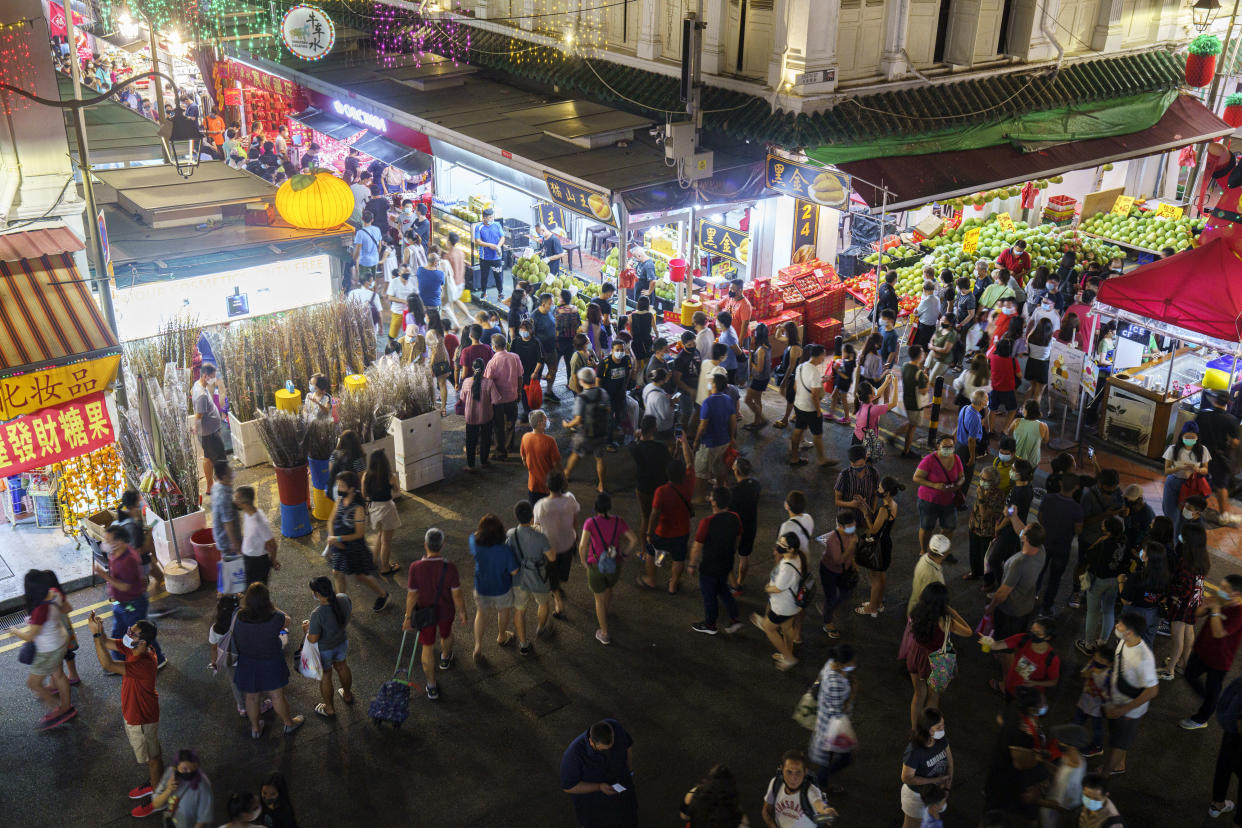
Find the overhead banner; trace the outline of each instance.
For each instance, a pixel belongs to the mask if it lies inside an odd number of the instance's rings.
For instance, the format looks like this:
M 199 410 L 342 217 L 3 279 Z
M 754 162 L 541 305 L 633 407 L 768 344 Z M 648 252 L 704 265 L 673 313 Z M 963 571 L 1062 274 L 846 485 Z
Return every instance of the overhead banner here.
M 738 230 L 700 219 L 698 231 L 698 247 L 712 255 L 741 264 L 747 264 L 750 244 L 748 234 Z
M 819 208 L 815 203 L 799 199 L 795 203 L 795 219 L 793 233 L 792 251 L 796 251 L 803 246 L 816 246 L 817 242 L 819 223 Z
M 841 172 L 809 164 L 795 162 L 769 154 L 766 163 L 766 184 L 769 188 L 796 198 L 835 208 L 843 208 L 847 205 L 851 189 L 849 176 Z
M 97 392 L 103 392 L 116 377 L 121 357 L 114 355 L 63 366 L 59 366 L 0 379 L 0 421 L 7 420 Z
M 0 476 L 9 476 L 74 458 L 115 442 L 116 436 L 103 393 L 100 392 L 39 411 L 37 414 L 21 416 L 0 426 Z
M 304 60 L 312 62 L 320 60 L 330 54 L 335 42 L 335 27 L 333 22 L 324 10 L 312 5 L 295 5 L 288 9 L 282 18 L 280 34 L 283 44 L 294 55 Z
M 618 224 L 609 199 L 604 193 L 591 190 L 549 174 L 545 174 L 545 182 L 552 200 L 557 205 L 592 219 L 615 227 Z

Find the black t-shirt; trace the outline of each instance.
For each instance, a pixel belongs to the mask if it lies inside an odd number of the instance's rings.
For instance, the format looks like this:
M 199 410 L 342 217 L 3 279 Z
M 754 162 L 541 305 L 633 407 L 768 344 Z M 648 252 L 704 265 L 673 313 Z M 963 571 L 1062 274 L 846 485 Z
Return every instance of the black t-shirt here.
M 652 495 L 658 487 L 668 482 L 667 467 L 671 459 L 671 453 L 664 443 L 654 440 L 639 440 L 630 444 L 629 449 L 636 465 L 636 490 Z
M 373 216 L 373 225 L 381 230 L 381 233 L 387 229 L 388 225 L 388 211 L 391 203 L 385 198 L 381 196 L 377 196 L 366 202 L 365 209 L 371 211 Z
M 519 336 L 510 344 L 510 350 L 519 356 L 522 363 L 524 378 L 531 374 L 541 358 L 542 348 L 538 341 L 533 338 L 524 339 Z
M 1226 460 L 1231 456 L 1231 450 L 1229 444 L 1231 440 L 1239 436 L 1239 421 L 1232 415 L 1222 410 L 1212 410 L 1199 413 L 1196 419 L 1199 429 L 1200 441 L 1208 450 L 1213 459 Z
M 616 360 L 610 352 L 600 363 L 597 372 L 601 383 L 611 387 L 617 386 L 625 382 L 633 368 L 632 361 L 628 355 L 624 355 L 620 360 Z
M 902 383 L 903 405 L 908 412 L 920 409 L 919 395 L 926 389 L 928 383 L 928 377 L 923 367 L 912 363 L 907 363 L 902 368 Z
M 916 777 L 925 778 L 933 778 L 945 775 L 948 771 L 948 746 L 947 737 L 935 741 L 931 746 L 908 744 L 903 759 L 903 764 L 912 768 Z
M 539 242 L 540 255 L 543 257 L 558 256 L 564 252 L 564 247 L 559 237 L 554 234 L 550 234 Z M 561 259 L 557 258 L 548 262 L 550 273 L 554 275 L 559 274 L 561 263 Z
M 681 374 L 682 382 L 692 388 L 697 388 L 700 369 L 701 357 L 695 348 L 684 348 L 680 354 L 674 359 L 673 369 Z
M 759 482 L 752 477 L 738 482 L 732 490 L 730 505 L 731 511 L 737 514 L 741 521 L 744 535 L 752 537 L 757 530 L 757 515 L 761 486 Z
M 650 283 L 656 279 L 655 263 L 651 259 L 638 263 L 636 270 L 636 284 L 635 289 L 640 292 L 646 291 L 650 287 Z
M 735 512 L 725 511 L 713 514 L 700 522 L 695 539 L 704 546 L 699 570 L 705 575 L 721 577 L 726 575 L 732 570 L 734 553 L 741 533 L 741 520 Z
M 1028 522 L 1028 517 L 1034 494 L 1034 488 L 1030 485 L 1014 486 L 1007 497 L 1006 516 L 1008 507 L 1012 505 L 1015 509 L 1015 514 L 1024 525 Z M 1004 549 L 1016 549 L 1019 542 L 1018 535 L 1010 522 L 1006 521 L 998 532 L 997 539 L 1002 544 Z

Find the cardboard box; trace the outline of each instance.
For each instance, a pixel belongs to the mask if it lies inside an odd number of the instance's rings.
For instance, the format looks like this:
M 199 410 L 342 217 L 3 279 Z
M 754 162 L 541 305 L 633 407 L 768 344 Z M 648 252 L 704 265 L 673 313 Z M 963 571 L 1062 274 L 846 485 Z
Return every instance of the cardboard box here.
M 116 513 L 110 510 L 103 510 L 81 520 L 80 525 L 84 532 L 98 541 L 102 542 L 104 538 L 104 530 L 116 520 Z
M 398 465 L 397 470 L 400 487 L 406 491 L 412 491 L 426 485 L 440 481 L 444 478 L 443 465 L 443 454 L 437 454 L 406 464 Z
M 398 466 L 404 466 L 432 455 L 443 453 L 442 430 L 442 418 L 437 410 L 405 420 L 391 419 L 390 432 L 394 442 L 394 457 Z

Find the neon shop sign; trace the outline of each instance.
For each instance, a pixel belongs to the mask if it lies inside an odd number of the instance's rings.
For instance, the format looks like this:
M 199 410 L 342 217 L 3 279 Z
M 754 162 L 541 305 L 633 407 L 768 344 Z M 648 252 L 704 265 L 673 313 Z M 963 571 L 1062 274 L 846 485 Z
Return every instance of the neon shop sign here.
M 334 100 L 331 107 L 335 113 L 354 122 L 382 133 L 387 133 L 387 123 L 385 119 L 338 100 Z

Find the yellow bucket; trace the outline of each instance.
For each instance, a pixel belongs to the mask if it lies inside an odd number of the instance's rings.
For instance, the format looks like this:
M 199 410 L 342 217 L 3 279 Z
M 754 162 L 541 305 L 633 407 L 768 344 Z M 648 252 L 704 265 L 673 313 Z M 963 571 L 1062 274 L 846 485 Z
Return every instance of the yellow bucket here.
M 315 519 L 320 520 L 328 520 L 331 516 L 334 504 L 334 501 L 324 492 L 318 489 L 312 488 L 312 514 Z
M 302 405 L 302 395 L 301 391 L 296 389 L 291 392 L 283 388 L 275 391 L 275 399 L 277 409 L 295 414 L 300 413 Z
M 702 304 L 696 299 L 686 299 L 681 306 L 681 324 L 686 327 L 692 326 L 694 314 L 702 310 Z
M 361 391 L 367 386 L 367 379 L 365 375 L 357 374 L 352 374 L 345 376 L 343 383 L 345 391 Z
M 1228 372 L 1213 368 L 1207 368 L 1204 375 L 1202 383 L 1203 388 L 1213 390 L 1228 390 L 1230 377 Z

